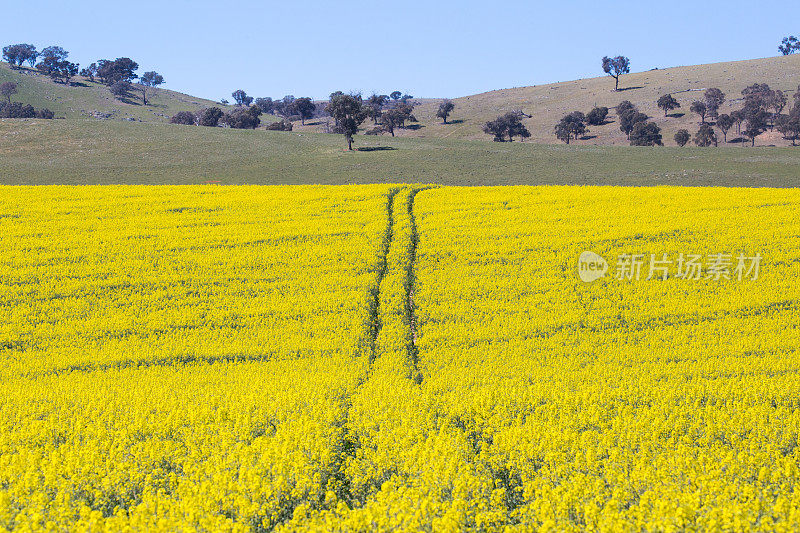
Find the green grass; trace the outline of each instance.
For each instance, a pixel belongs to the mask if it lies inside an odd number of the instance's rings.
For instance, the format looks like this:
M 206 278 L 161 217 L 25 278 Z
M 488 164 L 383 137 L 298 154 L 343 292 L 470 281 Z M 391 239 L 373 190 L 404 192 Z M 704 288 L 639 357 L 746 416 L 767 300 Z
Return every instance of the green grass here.
M 347 152 L 342 135 L 234 130 L 193 126 L 82 120 L 5 120 L 0 120 L 0 178 L 1 184 L 179 184 L 217 181 L 223 184 L 260 184 L 420 182 L 454 185 L 488 185 L 521 184 L 742 186 L 800 187 L 800 148 L 733 147 L 707 148 L 580 146 L 539 145 L 531 143 L 504 143 L 434 138 L 356 137 L 356 147 L 380 150 Z
M 115 98 L 109 91 L 107 86 L 78 77 L 73 79 L 73 85 L 69 86 L 51 81 L 49 77 L 40 74 L 33 68 L 11 69 L 7 63 L 0 63 L 0 83 L 10 81 L 17 84 L 19 93 L 12 97 L 12 101 L 20 102 L 32 105 L 36 108 L 48 108 L 55 112 L 57 118 L 78 119 L 94 118 L 102 114 L 116 120 L 134 119 L 145 122 L 168 122 L 170 117 L 180 111 L 196 111 L 213 105 L 224 107 L 217 103 L 165 89 L 151 89 L 148 93 L 148 106 L 143 105 L 140 93 L 132 93 L 132 97 L 124 101 Z

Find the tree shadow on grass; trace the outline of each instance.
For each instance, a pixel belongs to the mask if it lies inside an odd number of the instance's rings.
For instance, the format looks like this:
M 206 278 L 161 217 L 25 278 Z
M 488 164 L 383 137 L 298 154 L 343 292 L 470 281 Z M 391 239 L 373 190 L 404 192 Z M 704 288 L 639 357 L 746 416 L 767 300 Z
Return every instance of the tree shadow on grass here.
M 122 96 L 124 97 L 119 97 L 118 100 L 126 104 L 138 106 L 142 105 L 141 102 L 132 100 L 131 97 L 127 96 Z
M 360 147 L 355 150 L 362 152 L 385 151 L 392 150 L 396 150 L 396 148 L 387 146 L 380 146 L 376 147 Z
M 464 123 L 464 120 L 462 119 L 458 119 L 454 120 L 450 120 L 447 125 L 452 124 L 460 124 Z
M 580 136 L 579 140 L 589 140 L 594 139 L 598 137 L 597 135 L 586 135 L 581 137 Z
M 679 113 L 672 113 L 667 115 L 666 117 L 669 118 L 680 118 L 685 116 L 685 113 L 681 113 L 683 112 Z
M 414 124 L 406 126 L 405 127 L 404 129 L 413 130 L 418 130 L 424 127 L 426 127 L 425 126 L 418 124 Z
M 629 91 L 630 90 L 642 89 L 645 87 L 641 86 L 633 86 L 631 87 L 627 87 L 619 88 L 617 92 Z

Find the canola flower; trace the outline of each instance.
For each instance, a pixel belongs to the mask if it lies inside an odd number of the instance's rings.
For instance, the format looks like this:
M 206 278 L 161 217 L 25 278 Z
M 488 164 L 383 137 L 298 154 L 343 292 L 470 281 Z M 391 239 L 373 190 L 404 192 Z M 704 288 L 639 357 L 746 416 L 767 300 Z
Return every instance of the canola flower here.
M 415 531 L 796 531 L 800 526 L 798 475 L 800 303 L 800 193 L 771 189 L 558 187 L 436 188 L 397 186 L 355 187 L 5 189 L 0 205 L 0 240 L 5 248 L 0 333 L 4 394 L 0 402 L 0 525 L 14 530 Z M 611 261 L 626 254 L 762 255 L 758 279 L 617 279 L 611 275 L 587 284 L 578 279 L 577 258 L 588 249 Z

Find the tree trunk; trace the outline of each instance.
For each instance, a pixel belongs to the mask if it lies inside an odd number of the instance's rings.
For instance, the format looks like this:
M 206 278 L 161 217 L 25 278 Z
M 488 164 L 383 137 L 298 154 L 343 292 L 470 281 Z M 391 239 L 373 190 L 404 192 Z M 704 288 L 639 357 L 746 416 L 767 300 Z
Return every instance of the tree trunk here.
M 353 141 L 352 137 L 347 136 L 349 137 L 347 137 L 348 146 L 348 150 L 351 151 L 352 151 L 352 145 Z
M 619 80 L 619 76 L 615 76 L 615 91 L 616 91 L 620 90 L 618 88 Z

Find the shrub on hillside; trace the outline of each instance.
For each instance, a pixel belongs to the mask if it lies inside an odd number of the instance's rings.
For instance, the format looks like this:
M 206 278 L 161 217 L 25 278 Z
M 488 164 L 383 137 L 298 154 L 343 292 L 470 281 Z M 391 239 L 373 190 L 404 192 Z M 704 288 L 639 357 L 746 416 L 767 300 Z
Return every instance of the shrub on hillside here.
M 191 125 L 195 125 L 195 116 L 193 113 L 186 111 L 181 111 L 176 114 L 170 119 L 170 123 L 174 124 Z
M 197 121 L 200 126 L 213 127 L 217 127 L 220 120 L 224 115 L 223 111 L 217 107 L 204 108 L 198 115 Z
M 265 129 L 272 131 L 292 131 L 293 126 L 291 122 L 284 119 L 267 125 Z
M 586 116 L 586 122 L 590 125 L 602 125 L 607 117 L 609 110 L 607 107 L 594 107 Z
M 54 112 L 52 111 L 47 108 L 43 108 L 41 109 L 36 111 L 36 117 L 42 119 L 53 119 L 54 117 Z
M 251 106 L 252 107 L 234 109 L 231 113 L 225 114 L 221 120 L 231 128 L 238 129 L 254 129 L 260 125 L 260 119 L 259 117 L 262 113 L 259 107 L 255 105 Z
M 36 118 L 36 110 L 30 105 L 25 105 L 18 102 L 14 102 L 10 104 L 3 102 L 0 105 L 0 118 Z

